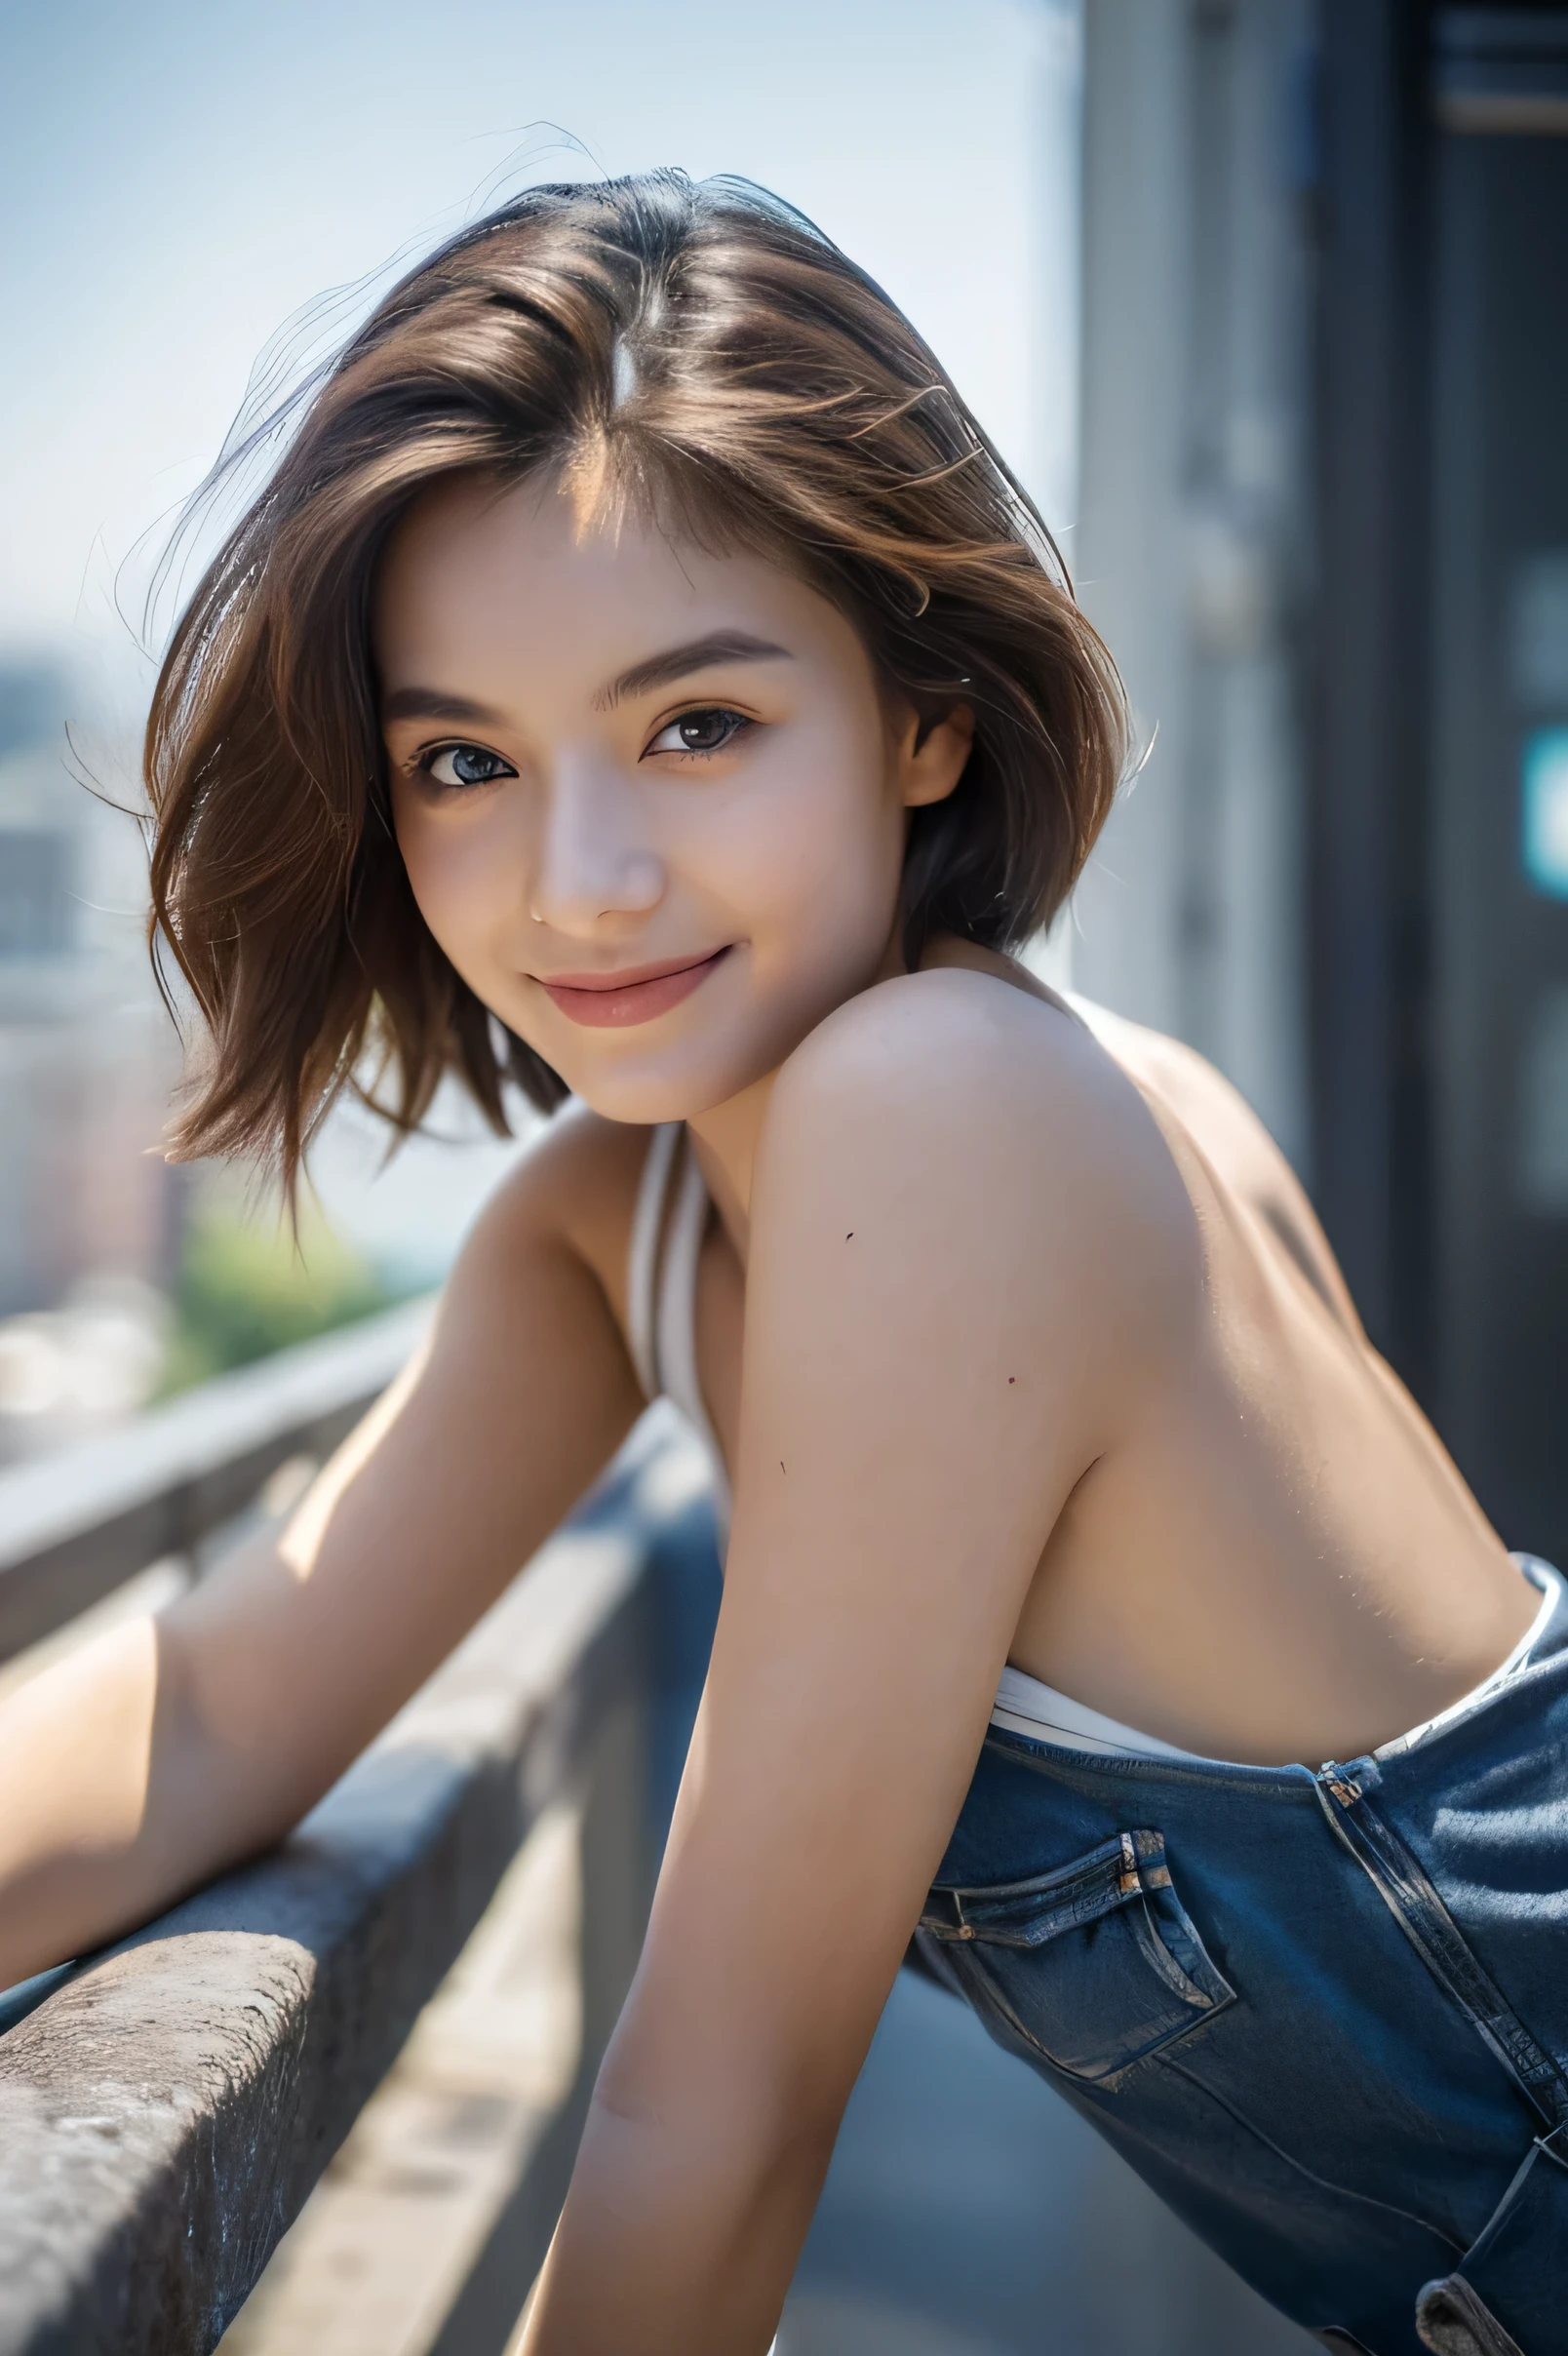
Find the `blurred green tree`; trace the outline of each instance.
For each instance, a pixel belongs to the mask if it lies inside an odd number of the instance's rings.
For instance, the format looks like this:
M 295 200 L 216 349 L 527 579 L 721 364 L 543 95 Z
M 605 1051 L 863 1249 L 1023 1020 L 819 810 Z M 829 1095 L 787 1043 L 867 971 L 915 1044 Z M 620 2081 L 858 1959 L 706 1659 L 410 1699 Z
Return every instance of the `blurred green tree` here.
M 285 1222 L 272 1222 L 216 1192 L 193 1205 L 173 1301 L 174 1318 L 159 1395 L 168 1396 L 216 1375 L 387 1308 L 404 1295 L 319 1218 L 302 1217 L 297 1244 Z

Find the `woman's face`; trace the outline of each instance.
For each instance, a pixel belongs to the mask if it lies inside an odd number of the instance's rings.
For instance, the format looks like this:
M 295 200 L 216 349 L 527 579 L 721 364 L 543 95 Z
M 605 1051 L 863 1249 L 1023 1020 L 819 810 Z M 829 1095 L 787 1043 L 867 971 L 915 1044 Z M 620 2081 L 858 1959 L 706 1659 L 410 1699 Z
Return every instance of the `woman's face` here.
M 379 578 L 373 629 L 397 835 L 415 897 L 433 935 L 477 996 L 604 1115 L 639 1122 L 695 1116 L 768 1074 L 833 1007 L 897 965 L 896 916 L 907 809 L 952 791 L 969 748 L 970 719 L 963 709 L 931 727 L 888 706 L 857 632 L 830 603 L 791 574 L 752 556 L 714 556 L 640 524 L 581 523 L 571 498 L 551 480 L 505 490 L 468 478 L 423 495 L 394 534 Z

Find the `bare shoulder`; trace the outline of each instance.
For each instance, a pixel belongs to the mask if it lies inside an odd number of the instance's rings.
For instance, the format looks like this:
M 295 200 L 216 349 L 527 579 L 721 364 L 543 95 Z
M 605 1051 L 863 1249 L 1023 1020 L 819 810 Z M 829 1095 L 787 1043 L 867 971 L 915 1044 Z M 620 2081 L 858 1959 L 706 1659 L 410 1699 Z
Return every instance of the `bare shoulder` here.
M 902 1152 L 919 1137 L 928 1152 L 960 1154 L 977 1168 L 1006 1169 L 1016 1154 L 1068 1183 L 1077 1172 L 1102 1186 L 1177 1200 L 1182 1190 L 1159 1135 L 1128 1075 L 1083 1025 L 1050 1001 L 1035 998 L 987 973 L 948 966 L 884 982 L 847 1001 L 812 1033 L 781 1070 L 768 1128 L 810 1127 L 814 1146 L 832 1151 L 835 1139 L 859 1146 L 866 1131 L 888 1136 Z
M 619 1316 L 624 1311 L 624 1270 L 633 1213 L 650 1135 L 647 1128 L 609 1120 L 573 1102 L 559 1112 L 531 1142 L 487 1204 L 461 1252 L 455 1280 L 466 1285 L 504 1282 L 508 1268 L 551 1246 L 582 1263 L 596 1276 Z
M 1142 1088 L 1155 1091 L 1176 1111 L 1205 1149 L 1255 1173 L 1277 1169 L 1288 1172 L 1289 1165 L 1265 1125 L 1235 1086 L 1200 1053 L 1187 1043 L 1084 1000 L 1076 999 L 1075 1009 L 1117 1063 Z
M 1237 1088 L 1192 1046 L 1078 999 L 1074 1005 L 1110 1053 L 1151 1100 L 1173 1114 L 1220 1179 L 1256 1217 L 1339 1321 L 1360 1339 L 1360 1322 L 1344 1278 L 1303 1186 L 1274 1137 Z
M 1200 1279 L 1200 1254 L 1192 1203 L 1159 1127 L 1120 1064 L 1071 1014 L 988 973 L 946 966 L 882 983 L 850 1001 L 813 1032 L 782 1069 L 764 1127 L 753 1221 L 782 1214 L 784 1198 L 875 1198 L 905 1252 L 938 1253 L 946 1271 L 983 1262 L 1007 1268 L 1016 1286 L 1049 1295 L 1063 1315 L 1106 1315 L 1121 1304 L 1130 1329 L 1188 1316 Z

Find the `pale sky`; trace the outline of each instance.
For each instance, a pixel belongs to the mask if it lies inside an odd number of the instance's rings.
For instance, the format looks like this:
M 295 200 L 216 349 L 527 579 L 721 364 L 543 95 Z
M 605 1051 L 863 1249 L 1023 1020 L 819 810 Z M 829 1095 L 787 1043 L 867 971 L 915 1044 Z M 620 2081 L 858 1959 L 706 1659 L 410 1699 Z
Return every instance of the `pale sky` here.
M 322 294 L 431 242 L 519 181 L 669 163 L 757 177 L 802 207 L 878 276 L 926 334 L 989 427 L 1059 521 L 1070 498 L 1076 356 L 1073 348 L 1076 15 L 1070 0 L 797 0 L 788 8 L 730 0 L 269 0 L 265 9 L 225 0 L 53 0 L 0 18 L 0 287 L 8 355 L 0 387 L 0 645 L 69 638 L 89 662 L 114 634 L 110 603 L 116 568 L 194 485 L 216 451 L 260 347 L 289 316 Z

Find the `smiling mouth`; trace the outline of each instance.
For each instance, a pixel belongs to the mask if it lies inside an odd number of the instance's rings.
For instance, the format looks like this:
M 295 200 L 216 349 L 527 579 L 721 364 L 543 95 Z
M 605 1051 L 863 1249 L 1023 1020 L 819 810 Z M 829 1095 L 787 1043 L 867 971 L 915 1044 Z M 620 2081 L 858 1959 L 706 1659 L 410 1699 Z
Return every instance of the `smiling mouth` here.
M 535 977 L 556 1007 L 571 1020 L 585 1027 L 625 1027 L 653 1019 L 688 998 L 729 954 L 729 944 L 701 960 L 630 969 L 620 973 L 555 978 Z

